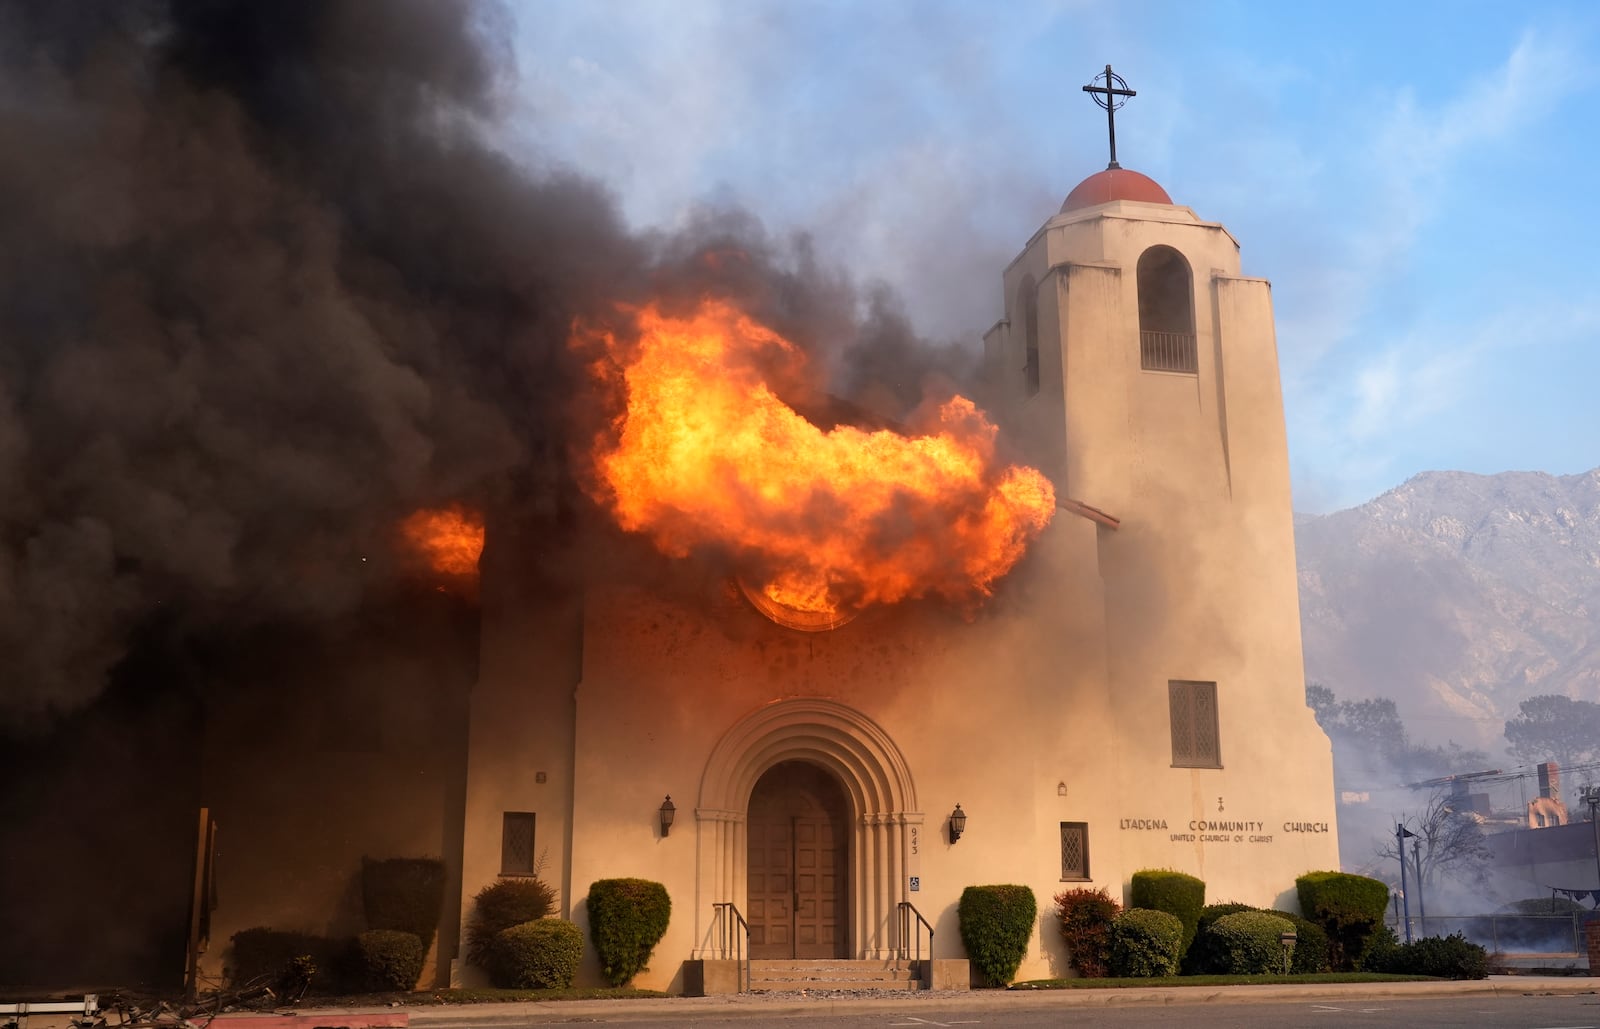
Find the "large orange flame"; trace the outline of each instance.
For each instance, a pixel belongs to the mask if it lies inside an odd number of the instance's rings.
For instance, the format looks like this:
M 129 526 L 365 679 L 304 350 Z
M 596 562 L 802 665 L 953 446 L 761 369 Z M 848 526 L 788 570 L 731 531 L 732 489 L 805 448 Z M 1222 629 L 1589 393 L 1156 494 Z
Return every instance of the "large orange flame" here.
M 929 594 L 960 600 L 987 595 L 1055 513 L 1053 490 L 1044 476 L 1032 468 L 1000 465 L 995 456 L 995 429 L 967 398 L 955 397 L 942 405 L 926 431 L 911 435 L 841 426 L 825 432 L 789 407 L 769 388 L 767 372 L 797 377 L 805 357 L 793 344 L 724 301 L 708 299 L 689 315 L 670 316 L 653 304 L 631 311 L 637 334 L 586 324 L 574 328 L 573 346 L 598 353 L 592 370 L 626 397 L 626 411 L 595 441 L 593 494 L 627 530 L 645 533 L 667 555 L 680 556 L 706 545 L 728 546 L 764 595 L 795 611 L 834 615 Z
M 408 546 L 422 557 L 434 571 L 453 576 L 476 576 L 485 537 L 485 528 L 481 515 L 458 504 L 439 509 L 420 509 L 401 521 L 400 532 Z

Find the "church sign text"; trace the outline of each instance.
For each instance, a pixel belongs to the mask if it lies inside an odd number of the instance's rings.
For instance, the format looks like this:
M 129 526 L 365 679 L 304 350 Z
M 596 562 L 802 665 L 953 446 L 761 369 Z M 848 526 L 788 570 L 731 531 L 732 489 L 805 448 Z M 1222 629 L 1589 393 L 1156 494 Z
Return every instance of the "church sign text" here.
M 1226 820 L 1192 819 L 1186 821 L 1187 831 L 1170 831 L 1168 819 L 1156 817 L 1131 817 L 1119 819 L 1119 829 L 1123 831 L 1151 831 L 1166 832 L 1170 842 L 1233 843 L 1268 844 L 1274 842 L 1275 836 L 1266 832 L 1266 822 L 1258 820 Z M 1285 821 L 1282 825 L 1283 833 L 1325 833 L 1330 831 L 1327 822 L 1303 821 Z M 1185 822 L 1178 822 L 1181 828 Z
M 1212 832 L 1259 832 L 1265 824 L 1258 821 L 1224 821 L 1192 820 L 1188 824 L 1191 831 Z

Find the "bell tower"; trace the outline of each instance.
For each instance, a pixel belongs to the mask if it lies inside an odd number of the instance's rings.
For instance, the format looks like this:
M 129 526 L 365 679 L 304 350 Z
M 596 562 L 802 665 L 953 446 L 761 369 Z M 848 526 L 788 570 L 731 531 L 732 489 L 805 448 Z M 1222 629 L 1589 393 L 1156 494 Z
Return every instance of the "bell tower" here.
M 1187 803 L 1204 796 L 1214 812 L 1232 787 L 1241 795 L 1248 777 L 1305 774 L 1305 792 L 1326 808 L 1333 798 L 1328 744 L 1305 705 L 1287 444 L 1269 282 L 1241 275 L 1239 243 L 1220 223 L 1204 221 L 1150 178 L 1117 164 L 1113 116 L 1131 89 L 1108 69 L 1086 88 L 1107 111 L 1112 160 L 1079 183 L 1003 272 L 1005 315 L 985 336 L 985 361 L 998 412 L 1062 496 L 1111 515 L 1117 526 L 1098 529 L 1098 565 L 1105 588 L 1110 704 L 1121 731 L 1124 757 L 1173 772 L 1141 787 Z

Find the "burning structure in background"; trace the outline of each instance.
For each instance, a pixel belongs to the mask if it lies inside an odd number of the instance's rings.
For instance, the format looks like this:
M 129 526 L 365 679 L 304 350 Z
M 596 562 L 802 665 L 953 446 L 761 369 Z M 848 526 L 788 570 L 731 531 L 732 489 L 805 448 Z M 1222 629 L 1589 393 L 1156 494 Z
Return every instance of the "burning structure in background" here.
M 399 754 L 429 738 L 404 711 L 439 711 L 450 725 L 474 670 L 472 601 L 417 601 L 419 540 L 444 575 L 471 577 L 483 524 L 517 527 L 545 581 L 572 586 L 588 569 L 571 456 L 593 440 L 606 395 L 567 342 L 573 324 L 602 324 L 621 303 L 713 295 L 811 355 L 818 384 L 884 419 L 907 418 L 913 443 L 889 464 L 906 467 L 957 430 L 968 440 L 950 456 L 961 511 L 946 522 L 964 537 L 980 526 L 997 541 L 986 555 L 925 554 L 935 576 L 923 586 L 842 577 L 831 559 L 794 577 L 767 549 L 736 540 L 729 549 L 763 585 L 794 590 L 788 602 L 846 607 L 925 592 L 982 594 L 1049 515 L 1048 484 L 993 458 L 993 431 L 968 404 L 917 413 L 928 377 L 961 378 L 970 358 L 916 339 L 884 295 L 864 296 L 814 260 L 805 244 L 773 242 L 747 214 L 709 211 L 680 235 L 639 240 L 626 232 L 600 186 L 572 174 L 531 177 L 486 140 L 512 75 L 503 12 L 489 4 L 149 0 L 40 4 L 0 1 L 0 365 L 0 645 L 7 657 L 0 726 L 32 742 L 7 750 L 5 807 L 26 814 L 13 830 L 43 840 L 76 825 L 174 825 L 141 848 L 151 866 L 187 868 L 195 791 L 170 789 L 174 755 L 214 793 L 251 775 L 291 791 L 270 769 L 336 775 L 308 752 Z M 97 955 L 81 945 L 100 916 L 80 895 L 78 920 L 52 904 L 93 879 L 109 901 L 155 880 L 84 849 L 80 868 L 54 848 L 51 862 L 7 866 L 3 909 L 23 924 L 58 926 L 61 946 L 16 936 L 35 956 L 0 952 L 0 966 L 27 974 L 129 979 L 175 972 L 170 926 L 188 897 L 124 918 Z M 924 529 L 906 488 L 883 496 L 868 556 Z M 451 640 L 432 651 L 396 647 L 387 662 L 352 663 L 381 639 Z M 448 805 L 460 757 L 445 746 L 425 771 Z M 53 755 L 129 738 L 113 762 L 59 762 Z M 221 724 L 249 729 L 244 756 L 198 740 Z M 376 792 L 333 799 L 380 819 L 388 802 Z M 416 513 L 455 505 L 457 515 L 424 531 Z M 872 451 L 877 433 L 841 428 Z M 338 838 L 339 812 L 318 830 Z

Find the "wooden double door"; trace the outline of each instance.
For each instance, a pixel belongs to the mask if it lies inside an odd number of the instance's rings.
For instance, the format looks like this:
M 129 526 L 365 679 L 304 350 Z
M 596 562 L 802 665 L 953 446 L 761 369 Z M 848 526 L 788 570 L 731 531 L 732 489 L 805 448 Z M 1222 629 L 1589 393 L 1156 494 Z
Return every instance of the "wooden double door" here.
M 766 959 L 820 959 L 848 957 L 848 805 L 839 782 L 827 771 L 804 761 L 780 762 L 762 776 L 753 790 L 747 820 L 748 846 L 748 899 L 751 957 Z

